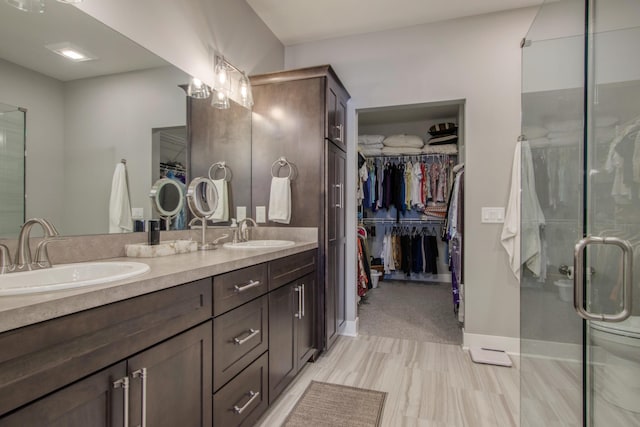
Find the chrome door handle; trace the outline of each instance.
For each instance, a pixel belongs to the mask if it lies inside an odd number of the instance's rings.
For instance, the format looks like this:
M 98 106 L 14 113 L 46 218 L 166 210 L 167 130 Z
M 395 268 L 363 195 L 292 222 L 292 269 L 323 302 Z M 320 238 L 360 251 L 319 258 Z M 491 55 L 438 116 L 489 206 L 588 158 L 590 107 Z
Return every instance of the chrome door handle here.
M 129 377 L 124 377 L 117 380 L 112 383 L 114 388 L 122 388 L 124 396 L 123 399 L 123 415 L 124 421 L 123 426 L 128 427 L 129 417 Z
M 339 191 L 338 196 L 338 200 L 336 204 L 335 205 L 336 208 L 342 208 L 342 184 L 335 184 L 335 188 Z
M 611 322 L 620 322 L 626 319 L 631 315 L 632 305 L 632 286 L 633 282 L 632 278 L 633 266 L 633 249 L 631 245 L 628 241 L 614 237 L 599 237 L 589 236 L 577 242 L 574 249 L 574 308 L 581 317 L 587 320 L 593 320 Z M 623 284 L 623 308 L 618 314 L 599 314 L 589 312 L 584 306 L 584 252 L 587 246 L 592 244 L 613 245 L 619 247 L 623 253 L 622 276 Z
M 301 287 L 302 290 L 301 295 L 302 293 L 301 301 L 301 308 L 302 314 L 301 312 L 301 317 L 304 317 L 305 315 L 305 284 L 302 284 Z
M 233 412 L 238 415 L 243 413 L 242 412 L 260 395 L 260 392 L 255 392 L 251 390 L 247 393 L 250 398 L 241 408 L 236 405 L 233 406 Z
M 141 427 L 146 427 L 146 395 L 147 389 L 146 385 L 147 381 L 147 368 L 144 367 L 135 371 L 131 374 L 133 378 L 140 378 L 142 383 L 141 394 L 142 407 L 141 422 Z
M 343 142 L 344 134 L 343 136 L 344 131 L 344 127 L 341 123 L 340 125 L 337 125 L 336 127 L 339 133 L 339 135 L 336 139 L 341 142 Z
M 234 292 L 239 293 L 243 292 L 258 286 L 262 283 L 259 281 L 250 280 L 245 286 L 234 285 Z
M 301 319 L 302 315 L 301 309 L 302 299 L 302 290 L 300 286 L 296 286 L 295 289 L 294 289 L 297 294 L 298 300 L 298 308 L 297 313 L 294 314 L 295 317 L 299 319 Z
M 234 338 L 233 341 L 236 345 L 241 345 L 243 344 L 254 337 L 260 333 L 260 329 L 249 329 L 249 333 L 246 337 L 241 339 L 237 337 Z

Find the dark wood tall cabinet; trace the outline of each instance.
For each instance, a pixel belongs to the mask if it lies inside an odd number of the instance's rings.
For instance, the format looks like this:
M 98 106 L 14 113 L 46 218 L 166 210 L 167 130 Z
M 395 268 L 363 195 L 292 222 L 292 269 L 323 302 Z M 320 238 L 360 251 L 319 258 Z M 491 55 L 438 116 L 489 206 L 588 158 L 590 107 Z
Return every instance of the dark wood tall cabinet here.
M 318 227 L 318 258 L 315 333 L 316 349 L 328 349 L 334 341 L 345 318 L 345 285 L 344 214 L 346 150 L 346 109 L 349 95 L 332 68 L 327 65 L 260 75 L 251 77 L 254 102 L 252 121 L 252 208 L 265 205 L 268 209 L 271 174 L 285 176 L 289 171 L 273 163 L 281 157 L 285 157 L 292 164 L 295 171 L 291 185 L 292 209 L 290 227 Z M 269 225 L 288 226 L 270 222 Z

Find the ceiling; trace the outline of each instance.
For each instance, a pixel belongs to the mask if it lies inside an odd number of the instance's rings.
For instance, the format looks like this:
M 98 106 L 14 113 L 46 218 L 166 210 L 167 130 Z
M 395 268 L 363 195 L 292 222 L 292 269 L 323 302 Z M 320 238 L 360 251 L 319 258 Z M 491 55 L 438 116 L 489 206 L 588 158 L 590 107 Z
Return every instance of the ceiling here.
M 422 24 L 537 5 L 541 4 L 544 0 L 360 0 L 245 0 L 285 46 L 325 39 L 406 27 Z
M 45 12 L 41 14 L 23 12 L 7 4 L 4 0 L 0 0 L 0 58 L 38 72 L 61 81 L 67 81 L 95 76 L 164 66 L 169 65 L 165 61 L 76 8 L 54 1 L 47 1 Z M 44 47 L 48 44 L 56 44 L 62 42 L 70 42 L 96 56 L 96 60 L 75 63 L 67 60 Z

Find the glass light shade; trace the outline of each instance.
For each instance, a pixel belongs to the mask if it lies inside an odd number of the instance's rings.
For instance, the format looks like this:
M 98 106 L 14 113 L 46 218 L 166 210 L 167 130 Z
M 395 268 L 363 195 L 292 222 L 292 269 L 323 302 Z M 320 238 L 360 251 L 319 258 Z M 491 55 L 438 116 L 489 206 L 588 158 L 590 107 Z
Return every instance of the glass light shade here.
M 213 89 L 220 91 L 220 90 L 227 91 L 229 90 L 229 77 L 227 68 L 225 63 L 223 59 L 218 57 L 216 61 L 217 62 L 215 68 L 214 72 L 215 74 L 214 79 L 215 77 L 214 85 Z
M 226 109 L 230 108 L 230 105 L 228 96 L 224 94 L 224 93 L 220 91 L 216 91 L 216 95 L 212 97 L 212 101 L 211 105 L 215 108 L 222 109 Z
M 210 92 L 209 87 L 200 80 L 196 78 L 192 78 L 188 86 L 187 91 L 187 95 L 194 98 L 199 99 L 205 99 L 210 96 Z
M 45 7 L 44 0 L 6 0 L 7 4 L 20 10 L 25 12 L 36 13 L 44 13 Z
M 243 75 L 240 81 L 240 94 L 241 104 L 245 107 L 250 109 L 253 105 L 252 91 L 250 83 L 246 75 Z

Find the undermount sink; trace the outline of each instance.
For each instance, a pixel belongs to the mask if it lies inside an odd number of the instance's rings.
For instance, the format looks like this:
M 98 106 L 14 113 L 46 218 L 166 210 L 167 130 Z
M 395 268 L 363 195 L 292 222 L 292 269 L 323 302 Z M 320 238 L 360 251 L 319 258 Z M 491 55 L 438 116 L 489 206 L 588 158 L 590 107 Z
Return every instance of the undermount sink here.
M 238 249 L 259 249 L 282 248 L 296 245 L 294 241 L 284 240 L 251 240 L 249 241 L 233 243 L 229 242 L 223 244 L 223 247 L 227 248 Z
M 56 291 L 106 283 L 136 276 L 145 273 L 150 269 L 147 264 L 136 262 L 124 262 L 115 261 L 111 262 L 92 262 L 54 265 L 53 267 L 29 271 L 0 274 L 0 295 L 14 295 Z

